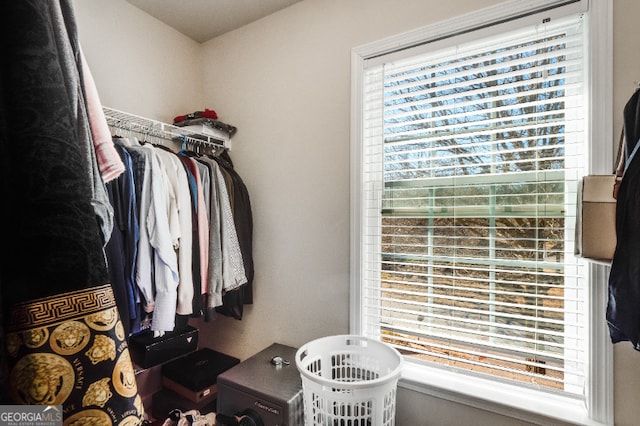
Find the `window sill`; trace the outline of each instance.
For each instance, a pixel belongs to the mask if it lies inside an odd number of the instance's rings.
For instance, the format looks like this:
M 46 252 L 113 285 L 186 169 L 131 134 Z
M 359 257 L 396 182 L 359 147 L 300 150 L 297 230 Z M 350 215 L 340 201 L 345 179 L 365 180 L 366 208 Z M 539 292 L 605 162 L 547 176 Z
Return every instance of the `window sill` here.
M 567 425 L 606 426 L 606 424 L 589 419 L 587 409 L 582 401 L 558 395 L 546 395 L 520 387 L 505 383 L 497 383 L 493 381 L 480 378 L 470 377 L 460 374 L 410 362 L 405 362 L 405 366 L 398 384 L 399 387 L 502 415 L 523 421 L 539 424 L 556 424 L 560 421 Z

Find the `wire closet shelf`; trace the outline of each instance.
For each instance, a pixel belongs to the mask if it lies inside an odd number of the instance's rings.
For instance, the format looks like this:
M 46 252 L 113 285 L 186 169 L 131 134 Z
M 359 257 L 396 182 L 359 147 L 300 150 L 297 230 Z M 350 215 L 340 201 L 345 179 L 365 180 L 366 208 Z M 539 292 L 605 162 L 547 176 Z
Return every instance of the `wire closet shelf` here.
M 108 126 L 112 128 L 120 129 L 126 132 L 141 135 L 144 137 L 155 138 L 181 143 L 186 143 L 198 146 L 213 148 L 231 149 L 231 137 L 218 137 L 205 134 L 162 122 L 103 106 L 103 110 Z

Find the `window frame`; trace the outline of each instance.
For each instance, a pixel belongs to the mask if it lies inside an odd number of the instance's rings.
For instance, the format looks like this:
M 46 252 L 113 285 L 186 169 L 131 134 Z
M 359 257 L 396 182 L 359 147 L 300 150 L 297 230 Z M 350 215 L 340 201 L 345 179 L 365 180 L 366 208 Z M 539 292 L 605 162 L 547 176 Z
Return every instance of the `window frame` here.
M 548 423 L 550 419 L 589 425 L 613 425 L 613 352 L 606 325 L 605 314 L 607 295 L 608 267 L 590 262 L 587 266 L 588 296 L 588 367 L 584 401 L 556 395 L 528 391 L 522 387 L 493 380 L 454 374 L 442 369 L 421 365 L 407 359 L 398 385 L 403 388 L 531 422 Z M 509 0 L 497 5 L 448 19 L 428 26 L 352 49 L 351 56 L 351 185 L 350 333 L 363 334 L 361 315 L 361 211 L 363 202 L 361 180 L 363 104 L 362 99 L 363 77 L 365 61 L 435 40 L 457 36 L 492 23 L 499 23 L 572 3 L 561 0 L 536 0 L 528 2 Z M 612 0 L 588 1 L 587 73 L 585 82 L 589 98 L 587 128 L 589 150 L 587 164 L 588 173 L 611 173 L 613 167 L 612 118 Z M 574 3 L 584 4 L 588 0 L 580 0 Z

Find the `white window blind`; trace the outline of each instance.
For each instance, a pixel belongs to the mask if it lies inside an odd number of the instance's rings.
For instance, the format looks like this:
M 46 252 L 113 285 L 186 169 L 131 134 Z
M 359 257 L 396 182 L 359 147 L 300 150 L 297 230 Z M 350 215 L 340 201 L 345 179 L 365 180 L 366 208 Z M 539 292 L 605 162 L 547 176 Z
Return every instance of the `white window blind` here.
M 361 296 L 363 332 L 388 342 L 414 360 L 569 395 L 583 396 L 585 368 L 585 291 L 573 245 L 576 179 L 583 174 L 586 124 L 582 17 L 556 19 L 493 37 L 474 40 L 456 46 L 388 62 L 378 59 L 363 71 L 362 251 Z

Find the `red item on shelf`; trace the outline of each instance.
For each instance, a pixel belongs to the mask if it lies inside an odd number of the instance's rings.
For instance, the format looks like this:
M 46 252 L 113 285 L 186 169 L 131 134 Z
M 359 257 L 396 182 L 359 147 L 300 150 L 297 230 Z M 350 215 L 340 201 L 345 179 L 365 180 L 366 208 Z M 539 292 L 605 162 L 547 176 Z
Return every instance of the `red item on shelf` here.
M 211 109 L 205 108 L 205 111 L 196 111 L 185 115 L 181 115 L 177 116 L 173 119 L 174 124 L 184 121 L 188 119 L 203 118 L 207 118 L 217 120 L 218 118 L 217 112 Z

